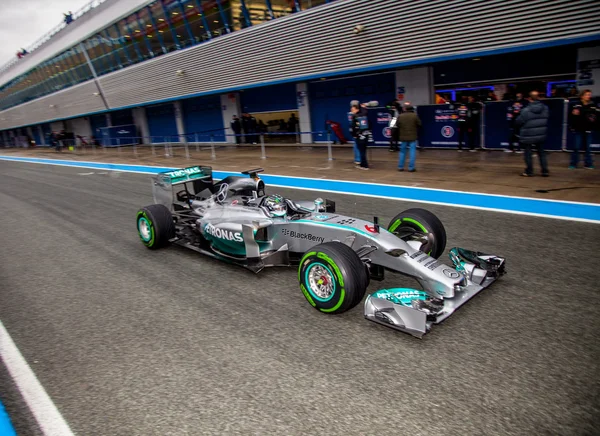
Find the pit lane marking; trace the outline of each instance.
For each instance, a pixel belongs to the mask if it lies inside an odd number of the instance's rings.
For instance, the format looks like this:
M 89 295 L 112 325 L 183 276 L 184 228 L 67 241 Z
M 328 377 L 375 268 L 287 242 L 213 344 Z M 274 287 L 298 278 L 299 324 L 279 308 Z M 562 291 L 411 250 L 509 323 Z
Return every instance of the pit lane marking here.
M 75 436 L 70 428 L 24 358 L 1 321 L 0 322 L 0 358 L 4 363 L 20 393 L 32 413 L 42 432 L 46 436 Z

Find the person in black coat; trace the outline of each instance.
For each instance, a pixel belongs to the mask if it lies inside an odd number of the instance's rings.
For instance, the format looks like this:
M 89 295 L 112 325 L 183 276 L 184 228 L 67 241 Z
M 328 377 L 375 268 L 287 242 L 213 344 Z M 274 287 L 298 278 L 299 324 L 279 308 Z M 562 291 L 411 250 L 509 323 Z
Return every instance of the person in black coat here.
M 238 116 L 237 115 L 233 115 L 232 121 L 230 122 L 231 128 L 233 132 L 236 136 L 235 137 L 236 144 L 239 145 L 241 144 L 241 137 L 242 125 L 240 120 Z
M 476 145 L 478 144 L 480 135 L 480 127 L 481 121 L 482 105 L 479 101 L 478 103 L 473 96 L 469 96 L 467 106 L 468 110 L 468 114 L 466 124 L 468 144 L 469 148 L 471 152 L 476 152 Z
M 522 110 L 515 123 L 516 127 L 519 129 L 520 137 L 520 143 L 525 147 L 525 156 L 526 168 L 522 176 L 528 177 L 533 176 L 532 149 L 535 148 L 539 156 L 542 176 L 546 177 L 549 175 L 544 145 L 546 139 L 549 114 L 549 108 L 539 100 L 539 93 L 533 90 L 530 94 L 530 104 Z
M 592 100 L 592 95 L 591 91 L 586 89 L 580 93 L 580 100 L 575 103 L 569 116 L 569 127 L 575 134 L 575 147 L 572 154 L 569 169 L 576 169 L 578 165 L 580 149 L 584 151 L 584 168 L 589 169 L 594 169 L 593 160 L 591 150 L 591 132 L 597 129 L 600 112 Z

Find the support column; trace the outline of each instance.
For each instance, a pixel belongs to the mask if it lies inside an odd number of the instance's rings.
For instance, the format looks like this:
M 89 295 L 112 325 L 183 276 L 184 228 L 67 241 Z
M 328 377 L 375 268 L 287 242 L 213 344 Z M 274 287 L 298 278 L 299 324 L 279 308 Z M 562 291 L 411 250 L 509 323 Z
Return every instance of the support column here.
M 39 144 L 42 146 L 46 146 L 46 140 L 45 135 L 43 130 L 42 125 L 38 125 L 37 128 L 39 132 L 40 140 L 41 143 Z
M 420 67 L 400 70 L 396 70 L 396 95 L 399 100 L 411 102 L 413 106 L 435 104 L 434 96 L 433 75 L 433 67 Z
M 183 117 L 183 112 L 182 105 L 181 101 L 176 101 L 172 104 L 174 105 L 174 114 L 176 122 L 177 130 L 179 137 L 179 141 L 184 144 L 188 143 L 185 134 L 185 125 Z
M 56 121 L 58 122 L 53 122 L 49 125 L 51 126 L 51 130 L 54 131 L 58 132 L 64 129 L 65 131 L 66 129 L 66 127 L 64 121 Z
M 105 113 L 106 125 L 108 127 L 112 127 L 112 120 L 110 112 Z
M 299 128 L 300 132 L 311 132 L 312 130 L 308 92 L 308 83 L 304 82 L 296 83 L 296 90 L 299 119 Z M 301 143 L 312 143 L 314 142 L 312 134 L 305 133 L 301 135 Z
M 234 133 L 231 129 L 230 124 L 234 114 L 241 118 L 241 103 L 240 94 L 236 92 L 224 94 L 220 94 L 223 122 L 224 129 L 227 135 L 233 135 Z M 225 142 L 232 144 L 236 142 L 234 136 L 227 136 Z
M 67 126 L 67 130 L 72 131 L 75 135 L 79 135 L 83 137 L 91 138 L 92 134 L 92 130 L 91 123 L 88 117 L 77 118 L 71 119 L 66 122 Z
M 32 128 L 31 126 L 30 126 L 26 128 L 26 132 L 28 137 L 35 141 Z M 30 147 L 31 145 L 30 141 L 27 145 L 27 147 Z
M 134 123 L 137 127 L 139 132 L 142 137 L 142 144 L 150 144 L 151 142 L 150 137 L 150 133 L 146 113 L 145 107 L 138 107 L 132 109 L 132 113 L 134 121 Z
M 593 96 L 598 96 L 600 93 L 600 67 L 598 61 L 600 58 L 600 46 L 594 47 L 578 48 L 577 69 L 577 86 L 580 90 L 587 89 L 591 90 Z

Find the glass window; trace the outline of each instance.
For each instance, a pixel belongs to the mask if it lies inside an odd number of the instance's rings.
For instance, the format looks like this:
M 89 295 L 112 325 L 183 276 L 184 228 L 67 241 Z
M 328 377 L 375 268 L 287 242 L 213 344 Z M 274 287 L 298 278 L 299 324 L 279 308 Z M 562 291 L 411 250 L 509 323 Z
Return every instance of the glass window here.
M 277 18 L 291 14 L 295 9 L 295 5 L 294 0 L 271 0 L 271 4 L 273 12 L 274 18 Z
M 108 39 L 107 43 L 111 49 L 112 53 L 117 55 L 119 59 L 120 65 L 124 67 L 129 65 L 133 63 L 129 56 L 129 52 L 125 44 L 125 37 L 120 35 L 117 26 L 111 26 L 104 32 Z
M 116 27 L 123 45 L 123 49 L 126 51 L 127 56 L 131 63 L 137 63 L 143 59 L 139 50 L 137 42 L 135 42 L 135 38 L 131 36 L 129 27 L 126 20 L 122 20 L 116 24 Z
M 254 25 L 260 24 L 271 19 L 271 16 L 265 0 L 245 0 L 246 7 L 250 18 L 251 24 Z
M 190 37 L 188 33 L 188 29 L 186 25 L 187 21 L 186 17 L 183 15 L 181 6 L 178 0 L 162 0 L 164 5 L 165 11 L 168 15 L 172 26 L 173 31 L 180 47 L 183 47 L 191 45 Z
M 204 0 L 201 4 L 206 21 L 209 27 L 209 31 L 213 37 L 217 37 L 228 32 L 224 22 L 219 9 L 215 1 L 208 1 Z M 224 15 L 227 17 L 228 12 L 224 9 Z M 229 6 L 223 1 L 224 7 Z
M 327 0 L 302 0 L 301 4 L 303 9 L 311 8 L 312 7 L 319 6 L 328 2 Z
M 242 8 L 242 4 L 240 0 L 229 0 L 221 2 L 227 19 L 231 26 L 233 31 L 236 31 L 250 26 L 246 19 Z
M 140 24 L 144 30 L 146 40 L 150 47 L 150 49 L 155 56 L 160 55 L 167 52 L 166 48 L 163 47 L 163 41 L 162 34 L 158 32 L 157 26 L 150 12 L 150 8 L 144 8 L 138 12 L 138 20 Z
M 163 45 L 168 52 L 178 49 L 178 43 L 170 25 L 170 20 L 168 15 L 165 15 L 165 10 L 160 1 L 155 1 L 149 5 L 150 11 L 157 30 L 158 35 L 162 38 Z
M 210 38 L 205 25 L 205 17 L 203 17 L 201 12 L 198 7 L 200 1 L 194 0 L 180 0 L 181 5 L 183 8 L 192 34 L 194 39 L 192 43 L 195 44 L 202 42 Z

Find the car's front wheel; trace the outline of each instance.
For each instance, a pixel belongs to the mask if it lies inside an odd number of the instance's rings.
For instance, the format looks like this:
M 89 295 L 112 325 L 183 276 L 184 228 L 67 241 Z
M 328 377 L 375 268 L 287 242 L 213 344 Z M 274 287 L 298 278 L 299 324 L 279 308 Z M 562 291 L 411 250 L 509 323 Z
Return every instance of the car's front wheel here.
M 172 215 L 168 208 L 161 204 L 155 204 L 145 207 L 139 210 L 136 216 L 137 226 L 139 236 L 143 244 L 150 249 L 155 249 L 160 248 L 168 244 L 169 240 L 175 236 L 175 228 Z
M 363 263 L 355 252 L 348 246 L 339 242 L 328 242 L 316 246 L 304 254 L 299 265 L 298 276 L 300 287 L 306 299 L 314 308 L 326 313 L 342 313 L 354 307 L 361 302 L 365 294 L 369 280 L 367 271 Z
M 444 226 L 437 216 L 427 210 L 419 208 L 413 208 L 404 211 L 394 217 L 390 222 L 388 227 L 388 231 L 405 240 L 421 240 L 420 250 L 437 259 L 443 254 L 446 244 L 446 232 Z

